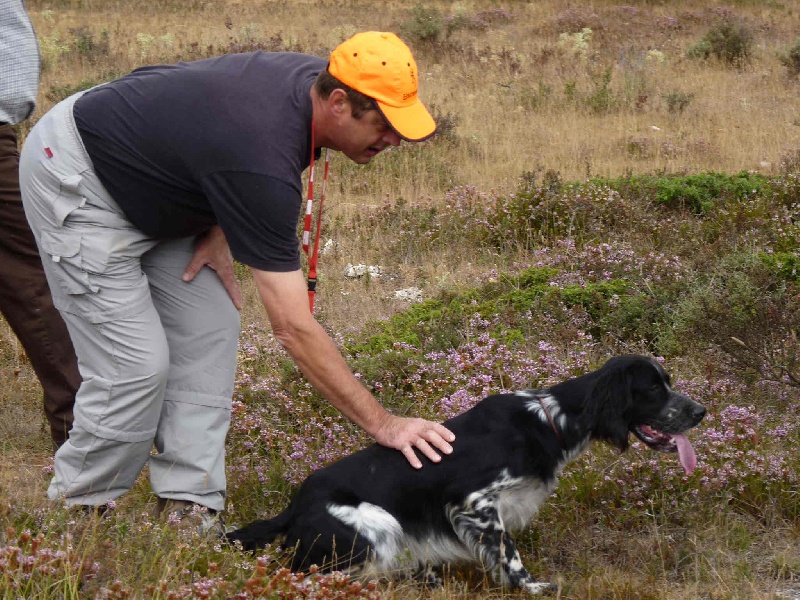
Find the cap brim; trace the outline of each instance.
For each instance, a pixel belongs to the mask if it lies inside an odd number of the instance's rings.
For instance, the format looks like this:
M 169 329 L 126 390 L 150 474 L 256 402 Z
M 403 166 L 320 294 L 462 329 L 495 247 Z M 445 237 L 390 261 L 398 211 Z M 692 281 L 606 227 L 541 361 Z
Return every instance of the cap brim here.
M 402 107 L 393 107 L 377 101 L 378 108 L 396 134 L 406 141 L 417 142 L 422 141 L 432 136 L 436 130 L 436 123 L 420 100 L 418 100 L 411 105 Z

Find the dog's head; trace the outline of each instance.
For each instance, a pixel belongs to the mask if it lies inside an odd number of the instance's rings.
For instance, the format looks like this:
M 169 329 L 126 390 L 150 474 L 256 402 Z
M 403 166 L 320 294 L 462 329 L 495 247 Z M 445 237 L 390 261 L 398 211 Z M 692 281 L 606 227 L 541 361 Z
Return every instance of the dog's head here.
M 631 355 L 612 358 L 598 371 L 598 377 L 586 405 L 587 410 L 593 412 L 594 437 L 607 440 L 623 451 L 628 448 L 630 432 L 652 449 L 663 452 L 678 452 L 682 464 L 687 473 L 693 471 L 696 461 L 693 449 L 684 432 L 698 424 L 706 414 L 706 409 L 698 403 L 672 389 L 669 376 L 661 365 L 650 357 Z

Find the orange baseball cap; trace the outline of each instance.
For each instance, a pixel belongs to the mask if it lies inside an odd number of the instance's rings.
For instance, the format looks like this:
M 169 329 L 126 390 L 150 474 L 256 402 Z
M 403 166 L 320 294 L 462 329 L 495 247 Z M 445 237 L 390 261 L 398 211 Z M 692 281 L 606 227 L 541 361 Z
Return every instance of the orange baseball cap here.
M 353 89 L 375 100 L 379 109 L 394 131 L 403 139 L 409 141 L 421 141 L 433 135 L 437 125 L 418 97 L 418 70 L 410 49 L 395 34 L 387 32 L 364 32 L 355 35 L 335 48 L 330 56 L 328 70 L 332 76 Z

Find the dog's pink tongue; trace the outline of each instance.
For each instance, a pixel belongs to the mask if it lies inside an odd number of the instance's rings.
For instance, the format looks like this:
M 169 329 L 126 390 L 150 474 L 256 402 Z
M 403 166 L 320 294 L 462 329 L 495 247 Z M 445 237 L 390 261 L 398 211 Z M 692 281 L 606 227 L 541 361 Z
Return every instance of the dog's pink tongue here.
M 676 445 L 680 461 L 686 473 L 687 474 L 691 474 L 695 468 L 697 462 L 695 452 L 691 444 L 686 435 L 682 434 L 671 434 L 671 436 Z

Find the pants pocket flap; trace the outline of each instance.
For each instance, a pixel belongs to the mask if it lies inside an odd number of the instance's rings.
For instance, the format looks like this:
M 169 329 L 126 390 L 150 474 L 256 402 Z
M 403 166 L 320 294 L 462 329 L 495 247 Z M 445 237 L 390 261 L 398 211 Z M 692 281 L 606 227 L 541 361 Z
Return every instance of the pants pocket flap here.
M 64 231 L 55 232 L 46 230 L 42 230 L 39 242 L 42 249 L 45 252 L 57 261 L 62 257 L 74 257 L 79 253 L 81 244 L 81 234 Z
M 62 191 L 67 190 L 71 192 L 76 194 L 80 194 L 80 186 L 83 181 L 83 176 L 80 174 L 73 174 L 60 179 L 60 184 Z

